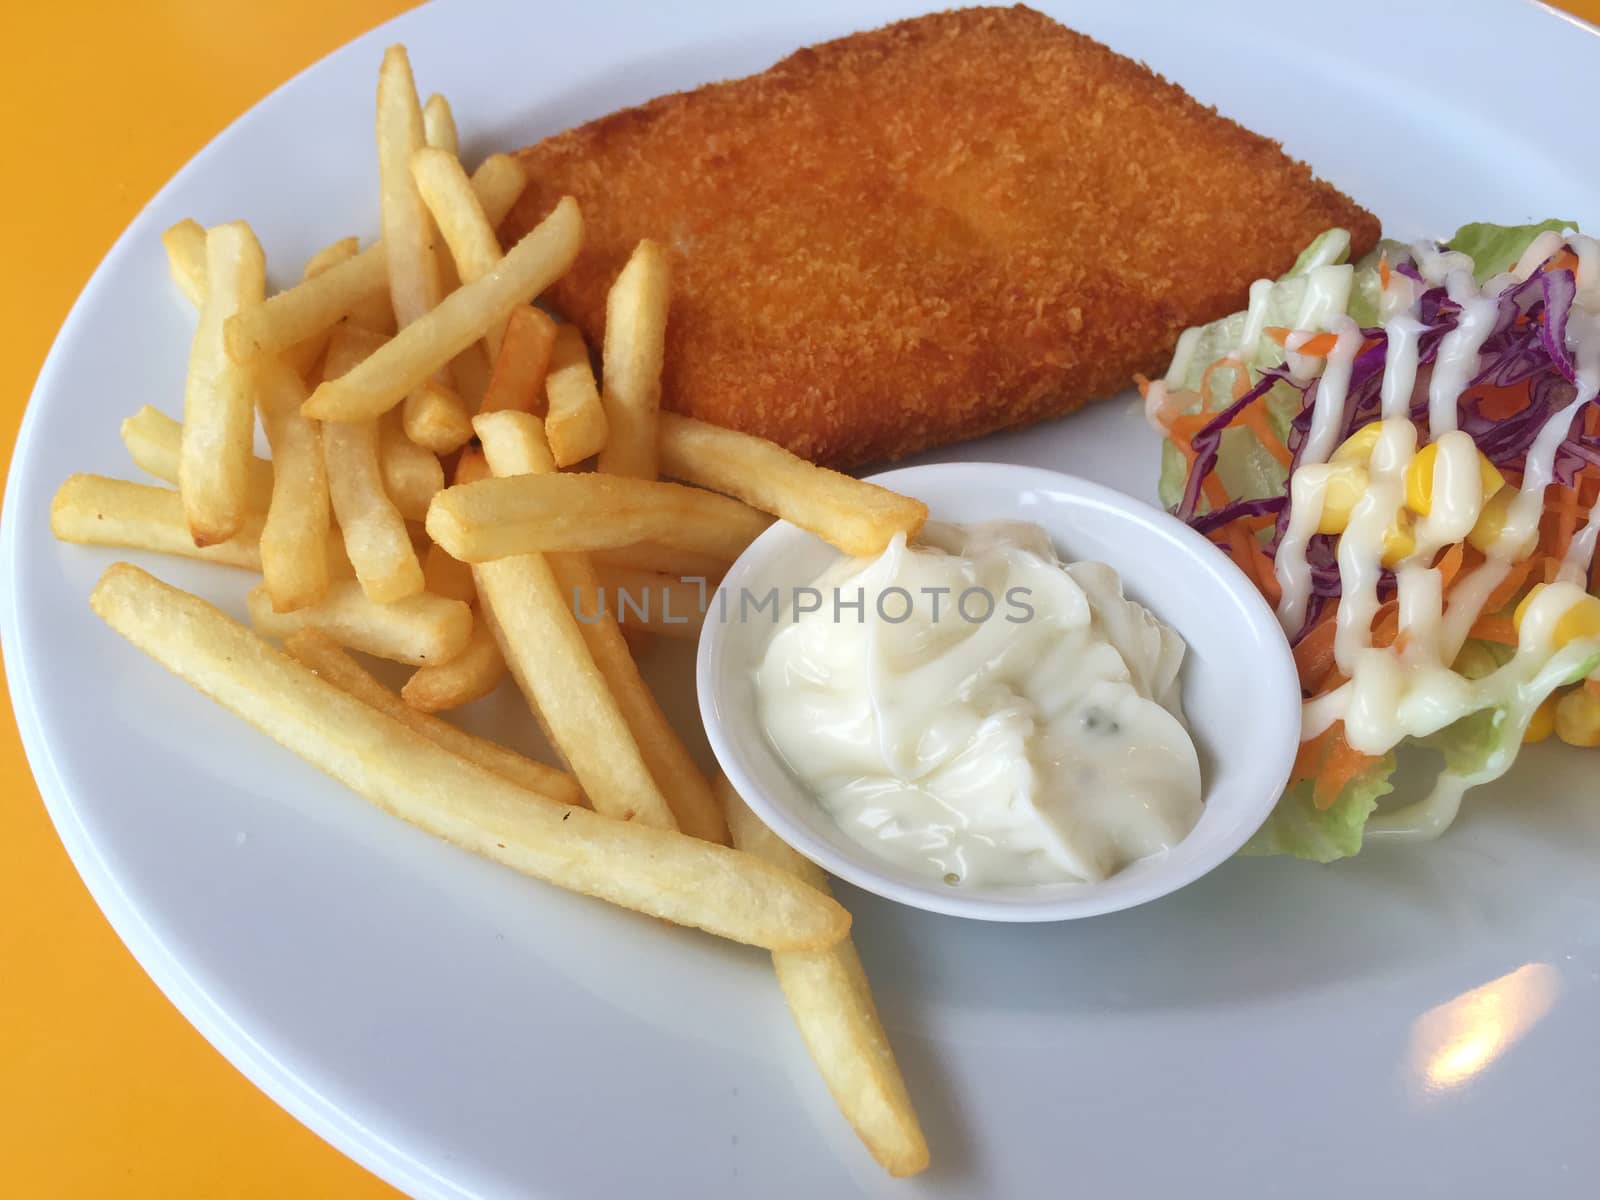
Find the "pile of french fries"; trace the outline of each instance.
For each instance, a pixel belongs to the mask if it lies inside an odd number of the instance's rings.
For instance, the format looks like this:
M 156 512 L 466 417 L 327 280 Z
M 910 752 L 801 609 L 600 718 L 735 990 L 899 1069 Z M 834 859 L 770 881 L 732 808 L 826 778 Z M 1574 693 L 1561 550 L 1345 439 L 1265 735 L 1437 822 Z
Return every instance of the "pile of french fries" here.
M 655 589 L 684 614 L 700 610 L 698 579 L 714 583 L 775 515 L 805 527 L 851 554 L 873 554 L 926 518 L 921 503 L 812 465 L 763 440 L 658 411 L 671 278 L 660 247 L 642 241 L 610 291 L 598 383 L 583 336 L 532 303 L 575 261 L 584 221 L 571 197 L 507 250 L 495 234 L 526 182 L 515 158 L 495 154 L 467 173 L 448 104 L 438 95 L 421 104 L 403 46 L 385 53 L 376 97 L 381 239 L 365 248 L 348 236 L 312 256 L 297 284 L 267 296 L 265 253 L 246 222 L 176 224 L 163 237 L 174 279 L 198 310 L 180 421 L 146 406 L 122 424 L 131 458 L 157 485 L 80 474 L 64 482 L 52 503 L 52 530 L 64 541 L 174 553 L 260 574 L 247 603 L 254 631 L 128 562 L 109 566 L 90 597 L 95 612 L 144 653 L 375 804 L 434 834 L 537 879 L 770 951 L 792 1013 L 836 1100 L 872 1153 L 896 1176 L 922 1170 L 929 1152 L 849 936 L 850 919 L 817 870 L 764 828 L 722 779 L 708 780 L 670 726 L 635 665 L 635 648 L 651 635 L 696 636 L 697 623 L 622 623 L 606 592 Z M 551 766 L 464 732 L 437 715 L 486 695 L 509 673 L 564 766 Z M 351 651 L 414 667 L 398 695 L 376 679 Z M 271 458 L 254 455 L 258 416 Z

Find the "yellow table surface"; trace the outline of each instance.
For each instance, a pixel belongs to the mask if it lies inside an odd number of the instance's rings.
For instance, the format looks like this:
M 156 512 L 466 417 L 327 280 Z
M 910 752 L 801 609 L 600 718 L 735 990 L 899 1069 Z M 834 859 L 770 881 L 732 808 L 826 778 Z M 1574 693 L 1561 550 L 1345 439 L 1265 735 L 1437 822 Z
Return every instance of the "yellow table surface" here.
M 0 1193 L 22 1197 L 343 1197 L 352 1200 L 396 1194 L 278 1110 L 193 1031 L 146 978 L 95 909 L 49 824 L 22 753 L 7 696 L 0 701 Z M 0 80 L 0 124 L 7 140 L 0 214 L 6 276 L 0 299 L 0 462 L 8 463 L 23 408 L 56 330 L 97 262 L 151 194 L 228 122 L 287 78 L 353 37 L 409 6 L 402 0 L 282 0 L 254 5 L 185 0 L 85 4 L 7 3 L 0 30 L 8 61 Z M 1600 0 L 1568 0 L 1569 11 L 1600 22 Z

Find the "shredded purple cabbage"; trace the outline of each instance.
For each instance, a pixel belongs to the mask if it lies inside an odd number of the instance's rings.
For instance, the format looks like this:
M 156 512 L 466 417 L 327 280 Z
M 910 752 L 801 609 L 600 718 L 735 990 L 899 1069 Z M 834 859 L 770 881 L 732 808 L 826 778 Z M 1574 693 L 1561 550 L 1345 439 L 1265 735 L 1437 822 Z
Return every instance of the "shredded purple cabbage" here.
M 1575 399 L 1576 369 L 1566 346 L 1567 324 L 1577 288 L 1571 269 L 1550 269 L 1548 262 L 1498 295 L 1498 317 L 1480 352 L 1480 367 L 1459 401 L 1459 425 L 1501 471 L 1520 475 L 1533 441 L 1548 418 Z M 1277 519 L 1266 549 L 1274 552 L 1287 527 L 1290 511 L 1288 488 L 1276 496 L 1242 498 L 1212 510 L 1201 511 L 1204 482 L 1217 468 L 1222 436 L 1248 408 L 1281 383 L 1301 392 L 1301 408 L 1288 427 L 1287 446 L 1292 456 L 1290 473 L 1298 466 L 1312 421 L 1320 378 L 1307 384 L 1294 379 L 1284 367 L 1264 370 L 1246 393 L 1220 411 L 1193 439 L 1196 458 L 1175 513 L 1201 533 L 1211 534 L 1242 517 L 1275 514 Z M 1461 309 L 1444 287 L 1429 287 L 1419 299 L 1419 367 L 1411 414 L 1425 442 L 1429 438 L 1427 388 L 1442 339 L 1458 325 Z M 1362 330 L 1366 343 L 1352 365 L 1341 440 L 1381 416 L 1381 389 L 1387 349 L 1387 335 L 1381 327 Z M 1581 413 L 1557 453 L 1555 471 L 1559 483 L 1571 486 L 1577 472 L 1587 465 L 1600 466 L 1600 437 L 1587 433 Z M 1338 598 L 1341 586 L 1332 536 L 1317 535 L 1308 546 L 1314 608 Z M 1493 390 L 1528 386 L 1527 407 L 1509 415 L 1490 417 L 1483 412 Z M 1421 275 L 1408 259 L 1393 267 L 1397 272 L 1421 283 Z M 1379 584 L 1380 596 L 1394 594 L 1394 576 L 1385 570 Z

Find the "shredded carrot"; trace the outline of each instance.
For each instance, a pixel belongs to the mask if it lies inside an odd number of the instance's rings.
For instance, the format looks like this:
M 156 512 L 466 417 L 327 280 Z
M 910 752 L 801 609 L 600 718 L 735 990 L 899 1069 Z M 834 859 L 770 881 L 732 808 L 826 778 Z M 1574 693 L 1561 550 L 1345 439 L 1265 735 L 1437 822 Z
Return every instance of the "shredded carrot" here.
M 1517 644 L 1517 634 L 1511 619 L 1500 616 L 1486 616 L 1480 618 L 1469 631 L 1470 638 L 1513 646 Z
M 1569 249 L 1564 247 L 1546 260 L 1545 266 L 1547 271 L 1564 270 L 1576 271 L 1579 264 L 1578 257 Z
M 1192 445 L 1192 439 L 1217 415 L 1212 412 L 1198 412 L 1196 413 L 1182 414 L 1173 418 L 1168 427 L 1168 431 L 1174 439 L 1186 446 Z
M 1321 357 L 1331 353 L 1337 344 L 1337 335 L 1331 332 L 1325 332 L 1311 337 L 1295 348 L 1294 353 L 1309 357 Z M 1283 327 L 1269 327 L 1263 331 L 1269 338 L 1280 346 L 1287 348 L 1287 342 L 1292 331 Z
M 1577 491 L 1571 487 L 1558 486 L 1548 489 L 1546 501 L 1547 505 L 1554 508 L 1556 513 L 1556 529 L 1551 544 L 1551 552 L 1554 557 L 1565 557 L 1581 517 Z
M 1441 574 L 1444 589 L 1448 589 L 1459 575 L 1466 562 L 1466 547 L 1464 543 L 1454 543 L 1446 550 L 1434 566 Z
M 1478 400 L 1480 413 L 1486 418 L 1497 421 L 1507 419 L 1524 411 L 1531 401 L 1530 390 L 1527 383 L 1506 387 L 1484 386 L 1474 390 L 1473 394 Z
M 1327 680 L 1335 671 L 1334 644 L 1337 627 L 1334 617 L 1334 605 L 1326 607 L 1312 626 L 1302 634 L 1293 651 L 1303 688 L 1313 696 L 1327 692 Z
M 1269 601 L 1275 604 L 1281 596 L 1281 589 L 1272 570 L 1271 560 L 1248 532 L 1234 524 L 1229 524 L 1223 531 L 1226 538 L 1225 548 L 1231 558 L 1246 574 Z
M 1331 807 L 1348 784 L 1369 769 L 1377 761 L 1376 757 L 1359 752 L 1350 747 L 1345 737 L 1343 723 L 1339 721 L 1317 737 L 1303 743 L 1297 755 L 1292 777 L 1296 781 L 1307 778 L 1314 778 L 1313 803 L 1321 811 Z
M 1381 288 L 1386 291 L 1390 285 L 1391 271 L 1386 250 L 1382 250 L 1380 254 L 1378 269 Z
M 1375 615 L 1372 630 L 1372 644 L 1380 649 L 1397 645 L 1399 634 L 1398 601 L 1390 600 L 1381 605 Z

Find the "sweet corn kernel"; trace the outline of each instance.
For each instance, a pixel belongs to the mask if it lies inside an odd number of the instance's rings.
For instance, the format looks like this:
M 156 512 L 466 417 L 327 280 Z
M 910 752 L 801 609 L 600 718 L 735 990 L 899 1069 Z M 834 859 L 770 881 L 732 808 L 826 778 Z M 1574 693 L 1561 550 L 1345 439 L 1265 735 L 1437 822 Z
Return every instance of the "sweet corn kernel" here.
M 1374 421 L 1358 429 L 1339 446 L 1330 457 L 1331 462 L 1365 466 L 1377 445 L 1382 432 L 1382 422 Z
M 1394 567 L 1416 550 L 1416 540 L 1413 519 L 1408 512 L 1402 511 L 1398 515 L 1395 523 L 1385 532 L 1381 560 L 1385 567 Z
M 1584 747 L 1600 747 L 1600 700 L 1582 687 L 1563 696 L 1556 707 L 1555 722 L 1555 732 L 1562 741 L 1570 745 Z
M 1600 597 L 1585 594 L 1573 604 L 1559 619 L 1556 623 L 1552 639 L 1553 649 L 1559 649 L 1576 640 L 1591 638 L 1600 638 Z M 1537 596 L 1545 590 L 1546 584 L 1534 585 L 1513 612 L 1513 628 L 1520 634 L 1525 615 Z
M 1340 534 L 1346 529 L 1353 508 L 1368 486 L 1369 476 L 1363 468 L 1344 464 L 1336 464 L 1336 468 L 1329 471 L 1323 493 L 1323 500 L 1318 532 L 1325 534 Z
M 1431 442 L 1419 450 L 1407 466 L 1405 473 L 1406 505 L 1414 512 L 1427 517 L 1431 511 L 1439 449 L 1439 442 Z M 1505 486 L 1504 478 L 1495 466 L 1479 452 L 1477 456 L 1482 497 L 1487 500 L 1498 494 Z
M 1487 500 L 1476 523 L 1467 538 L 1468 544 L 1487 555 L 1499 538 L 1508 518 L 1515 493 L 1507 489 L 1502 489 Z
M 1534 585 L 1517 605 L 1513 614 L 1513 622 L 1514 630 L 1520 634 L 1523 621 L 1528 610 L 1536 599 L 1545 589 L 1547 585 L 1542 582 Z
M 1534 744 L 1546 740 L 1555 729 L 1557 703 L 1559 698 L 1556 694 L 1551 694 L 1539 705 L 1531 716 L 1525 730 L 1522 740 L 1524 744 Z

